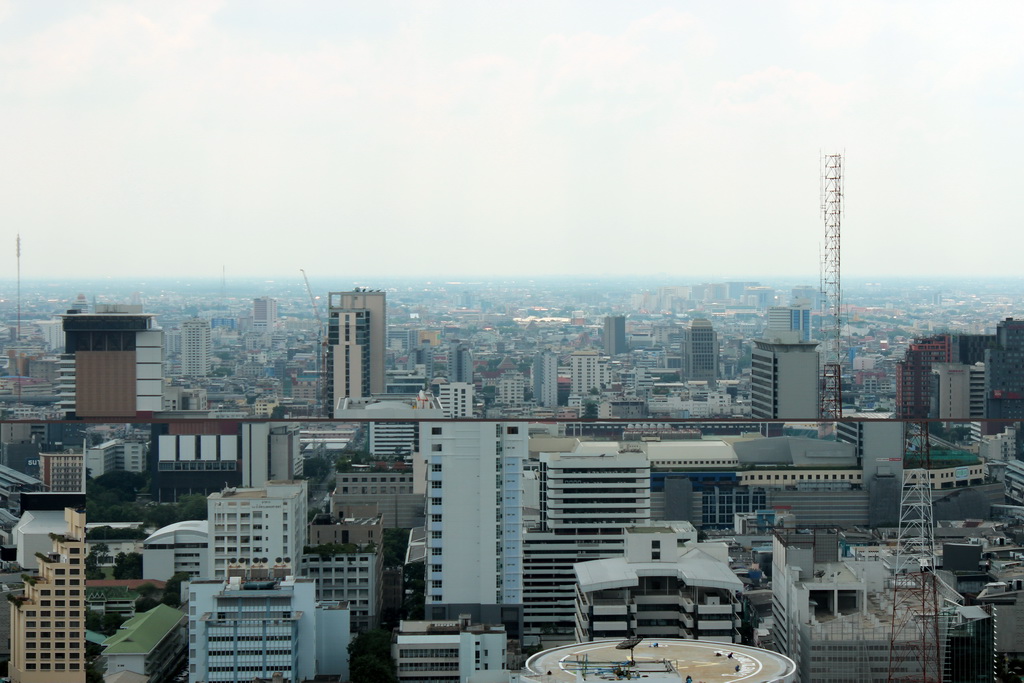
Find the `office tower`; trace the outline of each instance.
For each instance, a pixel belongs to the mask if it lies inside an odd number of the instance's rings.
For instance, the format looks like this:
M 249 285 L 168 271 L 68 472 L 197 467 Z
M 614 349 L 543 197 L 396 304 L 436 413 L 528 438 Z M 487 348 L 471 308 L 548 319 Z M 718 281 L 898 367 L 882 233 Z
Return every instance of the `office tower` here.
M 521 373 L 511 370 L 503 373 L 498 381 L 495 396 L 495 401 L 498 405 L 515 406 L 522 404 L 525 398 L 526 380 Z
M 445 418 L 453 419 L 473 417 L 474 388 L 472 384 L 463 382 L 450 382 L 439 385 L 437 399 L 443 411 Z
M 350 638 L 349 612 L 345 604 L 317 604 L 314 580 L 249 570 L 225 579 L 207 579 L 188 583 L 190 652 L 188 683 L 235 683 L 259 680 L 308 681 L 319 675 L 340 675 L 342 680 L 348 680 L 347 649 Z
M 269 481 L 261 488 L 238 489 L 228 488 L 208 496 L 208 520 L 210 524 L 210 541 L 207 566 L 213 578 L 222 578 L 228 575 L 229 565 L 249 565 L 298 564 L 307 539 L 307 482 L 303 480 L 290 481 Z
M 1024 320 L 1006 319 L 998 323 L 994 348 L 990 348 L 985 351 L 986 377 L 985 381 L 986 419 L 1024 419 Z
M 628 352 L 628 346 L 625 327 L 625 316 L 607 316 L 604 320 L 604 346 L 605 354 L 612 356 Z
M 525 632 L 528 636 L 552 633 L 571 638 L 575 627 L 575 581 L 574 564 L 590 560 L 622 556 L 624 546 L 624 531 L 627 527 L 648 525 L 651 518 L 650 483 L 650 463 L 645 453 L 630 451 L 618 452 L 616 444 L 610 452 L 600 451 L 601 443 L 574 453 L 540 453 L 539 489 L 540 527 L 525 534 L 523 541 L 523 589 Z
M 381 291 L 358 290 L 349 292 L 329 292 L 328 348 L 326 368 L 328 411 L 332 411 L 336 403 L 345 398 L 368 398 L 373 394 L 383 394 L 385 388 L 386 315 L 386 294 Z
M 32 581 L 26 581 L 23 595 L 10 594 L 10 643 L 11 653 L 8 674 L 14 683 L 81 683 L 85 682 L 85 560 L 86 554 L 85 533 L 86 517 L 84 509 L 64 508 L 65 532 L 51 535 L 51 549 L 39 563 L 39 577 Z
M 69 493 L 84 493 L 86 476 L 85 457 L 84 453 L 40 453 L 40 478 L 47 491 Z
M 422 424 L 420 440 L 422 449 L 416 465 L 426 468 L 427 496 L 426 549 L 427 558 L 425 615 L 427 619 L 455 619 L 461 614 L 471 614 L 476 622 L 504 623 L 511 633 L 520 634 L 522 604 L 523 464 L 528 456 L 529 437 L 526 423 L 465 422 L 447 423 L 428 422 Z
M 196 318 L 185 321 L 181 324 L 181 375 L 188 377 L 206 377 L 210 373 L 212 348 L 210 321 Z
M 817 310 L 819 307 L 822 294 L 820 286 L 801 285 L 792 288 L 790 294 L 790 305 L 794 306 L 801 305 L 805 305 L 812 309 Z
M 985 367 L 983 363 L 968 365 L 957 363 L 933 363 L 931 367 L 932 379 L 929 417 L 943 419 L 982 419 L 985 415 Z
M 533 362 L 532 376 L 534 399 L 538 406 L 553 408 L 558 405 L 558 355 L 551 351 L 543 351 L 535 355 Z
M 571 394 L 578 396 L 584 396 L 590 393 L 592 389 L 601 389 L 604 380 L 599 353 L 595 351 L 577 351 L 570 355 Z
M 717 379 L 718 371 L 719 350 L 717 336 L 709 320 L 703 319 L 695 319 L 682 331 L 681 344 L 683 371 L 683 379 L 690 381 L 705 381 L 713 384 Z
M 752 354 L 751 379 L 751 416 L 756 419 L 814 419 L 819 415 L 818 397 L 820 380 L 819 369 L 819 355 L 816 343 L 778 343 L 755 339 Z
M 182 494 L 216 492 L 225 487 L 259 487 L 271 480 L 287 480 L 302 474 L 297 425 L 271 422 L 242 423 L 218 421 L 205 421 L 200 423 L 153 423 L 148 465 L 152 478 L 149 488 L 158 502 L 172 502 Z
M 94 478 L 111 471 L 145 472 L 146 467 L 147 443 L 140 441 L 127 441 L 123 439 L 111 439 L 97 446 L 85 448 L 86 467 L 89 476 Z
M 770 307 L 768 310 L 766 331 L 762 337 L 769 340 L 781 339 L 783 341 L 796 341 L 809 342 L 811 338 L 811 319 L 809 306 L 801 305 L 781 307 Z
M 422 479 L 415 477 L 413 472 L 388 470 L 381 472 L 369 472 L 364 469 L 358 471 L 349 469 L 336 474 L 336 484 L 331 500 L 331 510 L 336 517 L 343 508 L 366 505 L 377 505 L 382 515 L 382 522 L 385 527 L 407 529 L 424 525 L 425 496 L 421 486 Z
M 64 337 L 62 321 L 58 319 L 36 322 L 36 325 L 39 329 L 43 339 L 44 346 L 47 351 L 54 352 L 58 351 L 64 347 Z
M 473 383 L 473 358 L 472 353 L 468 345 L 460 343 L 452 347 L 449 352 L 448 359 L 448 380 L 452 383 Z
M 300 574 L 317 582 L 317 600 L 348 603 L 352 630 L 361 632 L 377 628 L 381 617 L 383 598 L 383 540 L 385 527 L 377 504 L 336 507 L 331 514 L 319 513 L 309 525 L 308 551 L 301 556 Z
M 932 388 L 931 367 L 933 363 L 952 363 L 952 348 L 950 334 L 941 334 L 933 337 L 922 339 L 910 344 L 902 361 L 897 363 L 896 382 L 896 416 L 900 419 L 921 419 L 929 417 Z
M 276 326 L 278 318 L 277 313 L 278 308 L 276 299 L 265 297 L 261 297 L 253 300 L 253 330 L 260 333 L 272 331 Z
M 154 327 L 153 316 L 141 312 L 140 306 L 114 306 L 98 305 L 96 314 L 70 312 L 62 317 L 65 336 L 65 352 L 62 356 L 58 381 L 61 408 L 67 418 L 102 418 L 121 419 L 148 418 L 162 409 L 163 372 L 162 331 Z

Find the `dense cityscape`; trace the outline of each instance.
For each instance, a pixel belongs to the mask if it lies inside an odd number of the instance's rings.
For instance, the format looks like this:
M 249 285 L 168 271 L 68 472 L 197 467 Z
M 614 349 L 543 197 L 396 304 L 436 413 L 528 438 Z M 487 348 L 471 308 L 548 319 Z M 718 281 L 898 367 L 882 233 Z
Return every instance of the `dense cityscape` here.
M 1013 282 L 871 283 L 849 288 L 843 304 L 842 420 L 821 420 L 821 339 L 829 330 L 818 286 L 735 280 L 668 286 L 637 281 L 414 282 L 319 293 L 302 272 L 296 282 L 45 285 L 26 283 L 2 304 L 4 365 L 0 451 L 11 680 L 119 680 L 130 671 L 151 681 L 325 680 L 354 681 L 501 681 L 549 676 L 656 676 L 664 656 L 674 661 L 664 680 L 860 680 L 938 672 L 949 681 L 1010 680 L 1020 653 L 1024 488 L 1018 406 L 1024 387 L 1019 289 Z M 51 594 L 69 608 L 46 621 Z M 930 624 L 936 655 L 917 649 Z M 633 643 L 628 667 L 612 646 Z
M 0 593 L 0 683 L 1022 683 L 1024 679 L 1024 283 L 1016 257 L 1024 242 L 1015 205 L 1024 98 L 1024 3 L 907 0 L 899 3 L 379 0 L 368 2 L 237 0 L 0 1 L 0 207 Z

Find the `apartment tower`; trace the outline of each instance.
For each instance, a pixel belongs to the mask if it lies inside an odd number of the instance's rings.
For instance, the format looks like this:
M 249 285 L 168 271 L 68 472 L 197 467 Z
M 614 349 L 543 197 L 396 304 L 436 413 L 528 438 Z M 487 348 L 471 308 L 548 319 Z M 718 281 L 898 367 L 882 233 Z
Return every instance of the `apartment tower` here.
M 368 398 L 373 394 L 383 394 L 385 389 L 386 317 L 386 296 L 384 292 L 361 289 L 352 292 L 329 292 L 328 348 L 326 365 L 327 395 L 329 410 L 333 411 L 335 404 L 345 398 Z

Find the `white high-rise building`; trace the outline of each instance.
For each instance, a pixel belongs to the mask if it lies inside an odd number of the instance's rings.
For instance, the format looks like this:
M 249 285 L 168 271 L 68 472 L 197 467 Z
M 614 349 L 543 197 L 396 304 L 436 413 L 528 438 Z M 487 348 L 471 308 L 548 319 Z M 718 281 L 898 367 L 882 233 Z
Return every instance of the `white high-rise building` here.
M 466 382 L 450 382 L 439 386 L 437 399 L 444 413 L 445 418 L 452 419 L 473 417 L 474 386 Z
M 595 351 L 578 351 L 571 354 L 570 361 L 571 393 L 577 396 L 583 396 L 589 393 L 593 389 L 600 389 L 606 380 L 602 366 L 600 355 Z
M 523 590 L 525 635 L 553 634 L 571 640 L 575 627 L 575 582 L 574 563 L 622 556 L 624 548 L 624 530 L 629 527 L 649 525 L 650 519 L 650 463 L 646 453 L 632 450 L 619 452 L 613 443 L 611 451 L 601 452 L 608 444 L 595 444 L 590 447 L 578 447 L 575 453 L 541 453 L 540 458 L 540 528 L 527 533 L 524 538 L 524 566 Z
M 528 456 L 529 439 L 527 423 L 463 422 L 441 423 L 422 423 L 420 439 L 421 453 L 415 464 L 426 469 L 427 490 L 426 548 L 427 558 L 425 615 L 430 619 L 453 619 L 464 613 L 490 623 L 518 621 L 522 604 L 523 464 Z
M 182 322 L 181 327 L 181 375 L 188 377 L 205 377 L 210 373 L 212 350 L 211 330 L 210 321 L 196 318 Z
M 495 398 L 498 405 L 517 406 L 524 403 L 526 382 L 522 374 L 515 371 L 507 371 L 499 378 Z
M 214 578 L 225 578 L 229 565 L 271 565 L 285 563 L 297 566 L 307 539 L 307 482 L 303 480 L 289 481 L 270 481 L 262 488 L 245 489 L 229 488 L 208 497 L 209 542 L 207 567 Z
M 756 419 L 791 419 L 812 420 L 818 417 L 819 409 L 818 403 L 820 377 L 818 343 L 789 343 L 755 340 L 752 355 L 751 380 L 751 416 Z
M 278 318 L 277 311 L 277 300 L 269 297 L 260 297 L 253 300 L 253 330 L 260 333 L 273 331 L 277 323 Z
M 558 355 L 548 350 L 539 353 L 534 357 L 532 374 L 534 399 L 538 406 L 553 408 L 558 405 Z

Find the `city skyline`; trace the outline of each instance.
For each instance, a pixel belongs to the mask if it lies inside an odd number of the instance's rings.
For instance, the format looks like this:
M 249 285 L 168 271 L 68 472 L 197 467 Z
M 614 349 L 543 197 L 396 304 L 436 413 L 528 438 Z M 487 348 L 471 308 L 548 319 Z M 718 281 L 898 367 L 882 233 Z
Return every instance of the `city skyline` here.
M 819 154 L 845 150 L 847 215 L 843 233 L 843 273 L 862 277 L 923 276 L 955 263 L 960 274 L 1012 274 L 1009 260 L 959 260 L 946 238 L 961 234 L 1008 252 L 1021 245 L 1007 197 L 1012 192 L 1021 100 L 1009 84 L 1020 82 L 1022 49 L 1012 33 L 1023 10 L 1015 5 L 938 3 L 823 5 L 803 3 L 674 6 L 660 2 L 479 5 L 459 2 L 357 5 L 219 2 L 215 3 L 9 3 L 0 8 L 0 60 L 6 71 L 0 119 L 13 134 L 0 148 L 11 163 L 0 175 L 7 190 L 6 244 L 22 234 L 24 279 L 107 274 L 116 251 L 118 276 L 218 277 L 224 267 L 234 276 L 344 270 L 354 277 L 632 274 L 650 272 L 718 279 L 746 271 L 764 277 L 817 272 L 823 232 L 817 194 Z M 151 256 L 131 236 L 157 240 L 161 248 Z

